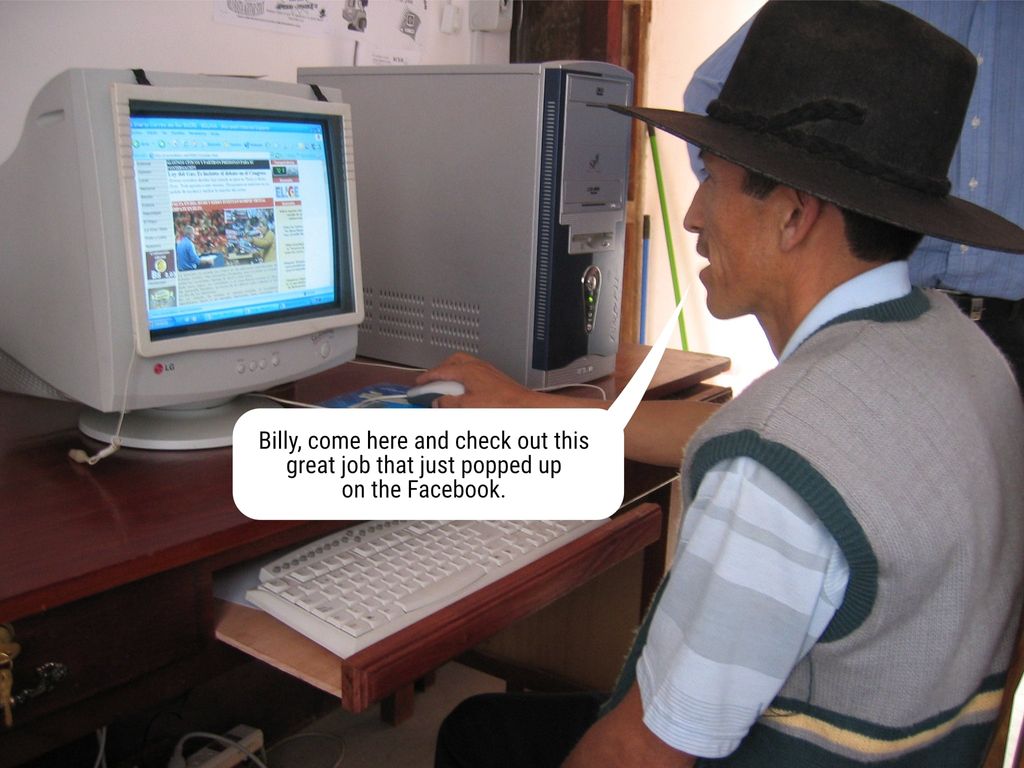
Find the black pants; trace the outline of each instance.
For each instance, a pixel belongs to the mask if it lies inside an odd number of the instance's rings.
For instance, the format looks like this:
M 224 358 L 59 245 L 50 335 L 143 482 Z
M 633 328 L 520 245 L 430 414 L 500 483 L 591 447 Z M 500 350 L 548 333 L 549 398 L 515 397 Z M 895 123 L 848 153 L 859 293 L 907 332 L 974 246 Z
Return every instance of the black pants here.
M 1007 359 L 1015 375 L 1022 396 L 1024 396 L 1024 299 L 1016 301 L 985 297 L 977 297 L 957 292 L 947 292 L 947 294 L 967 316 L 971 317 L 1001 351 Z M 976 315 L 980 309 L 980 318 Z
M 464 700 L 445 720 L 439 729 L 434 768 L 558 768 L 582 736 L 596 720 L 604 695 L 586 693 L 570 694 L 510 693 L 506 694 L 483 694 Z

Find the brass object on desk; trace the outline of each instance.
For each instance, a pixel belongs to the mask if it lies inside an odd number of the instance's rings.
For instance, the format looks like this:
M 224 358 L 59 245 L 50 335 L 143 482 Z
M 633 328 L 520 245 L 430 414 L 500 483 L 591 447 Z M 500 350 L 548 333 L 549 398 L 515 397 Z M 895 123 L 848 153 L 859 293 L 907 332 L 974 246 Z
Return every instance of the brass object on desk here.
M 4 726 L 8 728 L 13 727 L 13 716 L 12 711 L 13 699 L 11 695 L 13 684 L 13 658 L 8 654 L 0 651 L 0 706 L 3 710 Z
M 20 645 L 14 642 L 13 628 L 8 625 L 2 625 L 0 629 L 0 707 L 3 711 L 4 726 L 8 728 L 13 727 L 13 715 L 12 711 L 13 703 L 13 661 L 20 651 Z
M 0 625 L 0 652 L 9 656 L 11 661 L 21 652 L 21 646 L 15 641 L 13 627 L 8 624 Z

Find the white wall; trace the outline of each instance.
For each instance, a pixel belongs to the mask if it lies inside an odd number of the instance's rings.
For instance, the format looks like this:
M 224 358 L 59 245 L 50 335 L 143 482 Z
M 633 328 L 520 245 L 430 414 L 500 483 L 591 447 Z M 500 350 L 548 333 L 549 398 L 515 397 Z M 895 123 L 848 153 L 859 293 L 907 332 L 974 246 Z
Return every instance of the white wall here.
M 691 172 L 685 142 L 660 132 L 657 138 L 669 209 L 669 215 L 681 290 L 690 286 L 684 308 L 689 350 L 730 356 L 733 362 L 732 369 L 717 380 L 739 391 L 759 375 L 775 365 L 775 360 L 757 322 L 751 317 L 723 321 L 712 318 L 705 307 L 705 291 L 697 275 L 707 262 L 695 253 L 696 237 L 683 230 L 683 218 L 698 184 Z M 681 109 L 683 92 L 697 66 L 763 5 L 761 0 L 653 0 L 649 68 L 645 106 Z M 644 174 L 644 212 L 651 216 L 651 238 L 648 298 L 647 341 L 653 341 L 675 306 L 653 166 L 648 150 Z
M 21 134 L 31 101 L 48 79 L 66 69 L 79 67 L 140 68 L 156 71 L 264 76 L 270 79 L 295 82 L 298 66 L 344 66 L 354 62 L 355 46 L 350 38 L 342 34 L 330 38 L 236 26 L 214 21 L 214 0 L 0 0 L 0 103 L 0 163 L 11 154 Z M 417 50 L 421 63 L 459 63 L 508 61 L 508 32 L 469 32 L 467 0 L 452 0 L 463 12 L 463 24 L 458 34 L 441 34 L 439 25 L 440 3 L 432 2 L 415 39 L 403 39 L 406 48 Z M 342 3 L 329 0 L 323 5 L 340 7 Z

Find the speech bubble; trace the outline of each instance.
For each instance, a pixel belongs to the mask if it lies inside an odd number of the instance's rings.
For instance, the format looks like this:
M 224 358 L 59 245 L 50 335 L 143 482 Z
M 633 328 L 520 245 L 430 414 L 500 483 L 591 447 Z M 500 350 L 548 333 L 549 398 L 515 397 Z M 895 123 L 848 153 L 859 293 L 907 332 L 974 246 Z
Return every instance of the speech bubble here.
M 623 495 L 624 427 L 635 412 L 657 368 L 682 305 L 682 300 L 635 374 L 610 408 L 511 409 L 507 408 L 461 409 L 252 409 L 237 420 L 233 435 L 233 493 L 236 506 L 248 517 L 261 520 L 518 519 L 600 519 L 609 517 L 621 506 Z

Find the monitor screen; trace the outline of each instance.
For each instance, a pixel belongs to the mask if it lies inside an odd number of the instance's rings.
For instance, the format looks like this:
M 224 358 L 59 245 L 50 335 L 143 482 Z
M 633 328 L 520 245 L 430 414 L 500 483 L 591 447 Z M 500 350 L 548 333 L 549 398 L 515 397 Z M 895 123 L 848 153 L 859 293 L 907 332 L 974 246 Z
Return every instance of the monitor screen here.
M 149 336 L 154 340 L 336 312 L 340 308 L 352 311 L 354 301 L 349 259 L 334 259 L 336 249 L 344 252 L 345 206 L 332 175 L 334 148 L 327 117 L 301 114 L 278 115 L 252 110 L 227 110 L 141 101 L 130 101 L 130 129 Z

